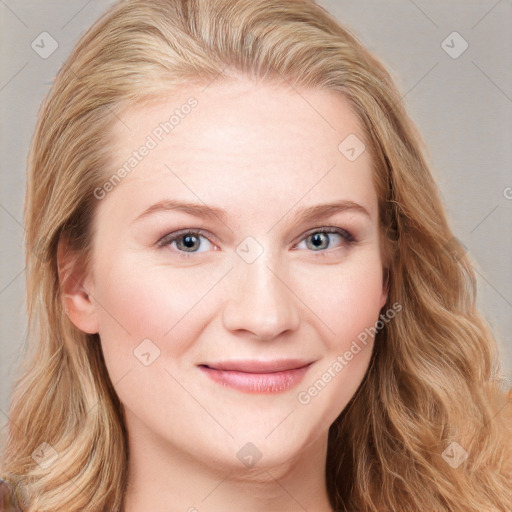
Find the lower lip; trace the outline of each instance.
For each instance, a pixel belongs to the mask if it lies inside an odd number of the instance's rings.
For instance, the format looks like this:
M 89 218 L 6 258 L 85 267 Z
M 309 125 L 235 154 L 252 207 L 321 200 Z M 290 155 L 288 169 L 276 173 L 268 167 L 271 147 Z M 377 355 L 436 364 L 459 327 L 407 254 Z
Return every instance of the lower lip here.
M 199 368 L 204 372 L 214 381 L 222 385 L 236 389 L 243 392 L 249 393 L 266 394 L 283 392 L 295 386 L 302 380 L 310 365 L 299 368 L 283 371 L 268 373 L 252 373 L 236 371 L 218 370 L 203 366 Z

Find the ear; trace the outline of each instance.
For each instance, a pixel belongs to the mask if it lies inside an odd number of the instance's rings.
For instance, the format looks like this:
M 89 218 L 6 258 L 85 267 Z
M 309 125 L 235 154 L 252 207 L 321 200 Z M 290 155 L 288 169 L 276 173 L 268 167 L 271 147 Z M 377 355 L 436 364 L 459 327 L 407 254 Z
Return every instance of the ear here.
M 92 301 L 90 296 L 92 281 L 85 271 L 78 254 L 70 249 L 65 239 L 60 238 L 57 251 L 57 262 L 62 305 L 72 323 L 82 331 L 91 334 L 98 333 L 99 329 L 99 325 L 96 306 Z

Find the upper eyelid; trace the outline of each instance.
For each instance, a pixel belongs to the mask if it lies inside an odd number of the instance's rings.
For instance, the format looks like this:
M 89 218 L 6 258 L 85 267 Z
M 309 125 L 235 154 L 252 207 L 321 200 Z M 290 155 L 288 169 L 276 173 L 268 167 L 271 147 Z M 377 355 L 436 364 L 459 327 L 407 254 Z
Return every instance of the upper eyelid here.
M 198 228 L 192 228 L 180 230 L 166 234 L 159 239 L 157 243 L 158 244 L 162 243 L 166 243 L 170 241 L 173 241 L 178 238 L 187 234 L 198 234 L 206 238 L 211 242 L 210 237 L 215 238 L 208 232 L 202 229 Z
M 339 226 L 322 226 L 324 227 L 316 228 L 312 229 L 305 232 L 304 234 L 300 235 L 303 238 L 308 236 L 314 233 L 321 232 L 325 232 L 333 234 L 339 234 L 332 230 L 338 230 L 344 232 L 349 236 L 353 238 L 355 238 L 350 231 L 346 229 Z

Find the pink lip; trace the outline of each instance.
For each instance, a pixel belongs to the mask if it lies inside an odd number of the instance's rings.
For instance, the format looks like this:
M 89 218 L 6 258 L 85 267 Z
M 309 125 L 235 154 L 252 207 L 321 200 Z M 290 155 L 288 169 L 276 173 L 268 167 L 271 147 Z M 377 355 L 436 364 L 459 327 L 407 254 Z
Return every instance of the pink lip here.
M 276 393 L 284 391 L 298 384 L 302 379 L 312 362 L 288 359 L 290 360 L 260 361 L 255 360 L 249 361 L 229 361 L 199 365 L 200 369 L 208 375 L 211 379 L 220 384 L 248 393 Z

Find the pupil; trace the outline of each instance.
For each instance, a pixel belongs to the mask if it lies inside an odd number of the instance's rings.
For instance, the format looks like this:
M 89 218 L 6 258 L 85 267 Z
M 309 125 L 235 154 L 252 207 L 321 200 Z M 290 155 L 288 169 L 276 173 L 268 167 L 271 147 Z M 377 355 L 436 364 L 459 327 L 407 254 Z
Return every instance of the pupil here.
M 184 237 L 185 245 L 186 247 L 191 248 L 194 246 L 194 239 L 195 237 L 188 235 Z
M 313 235 L 313 245 L 316 247 L 318 247 L 322 245 L 322 240 L 323 234 L 318 234 L 320 233 Z

